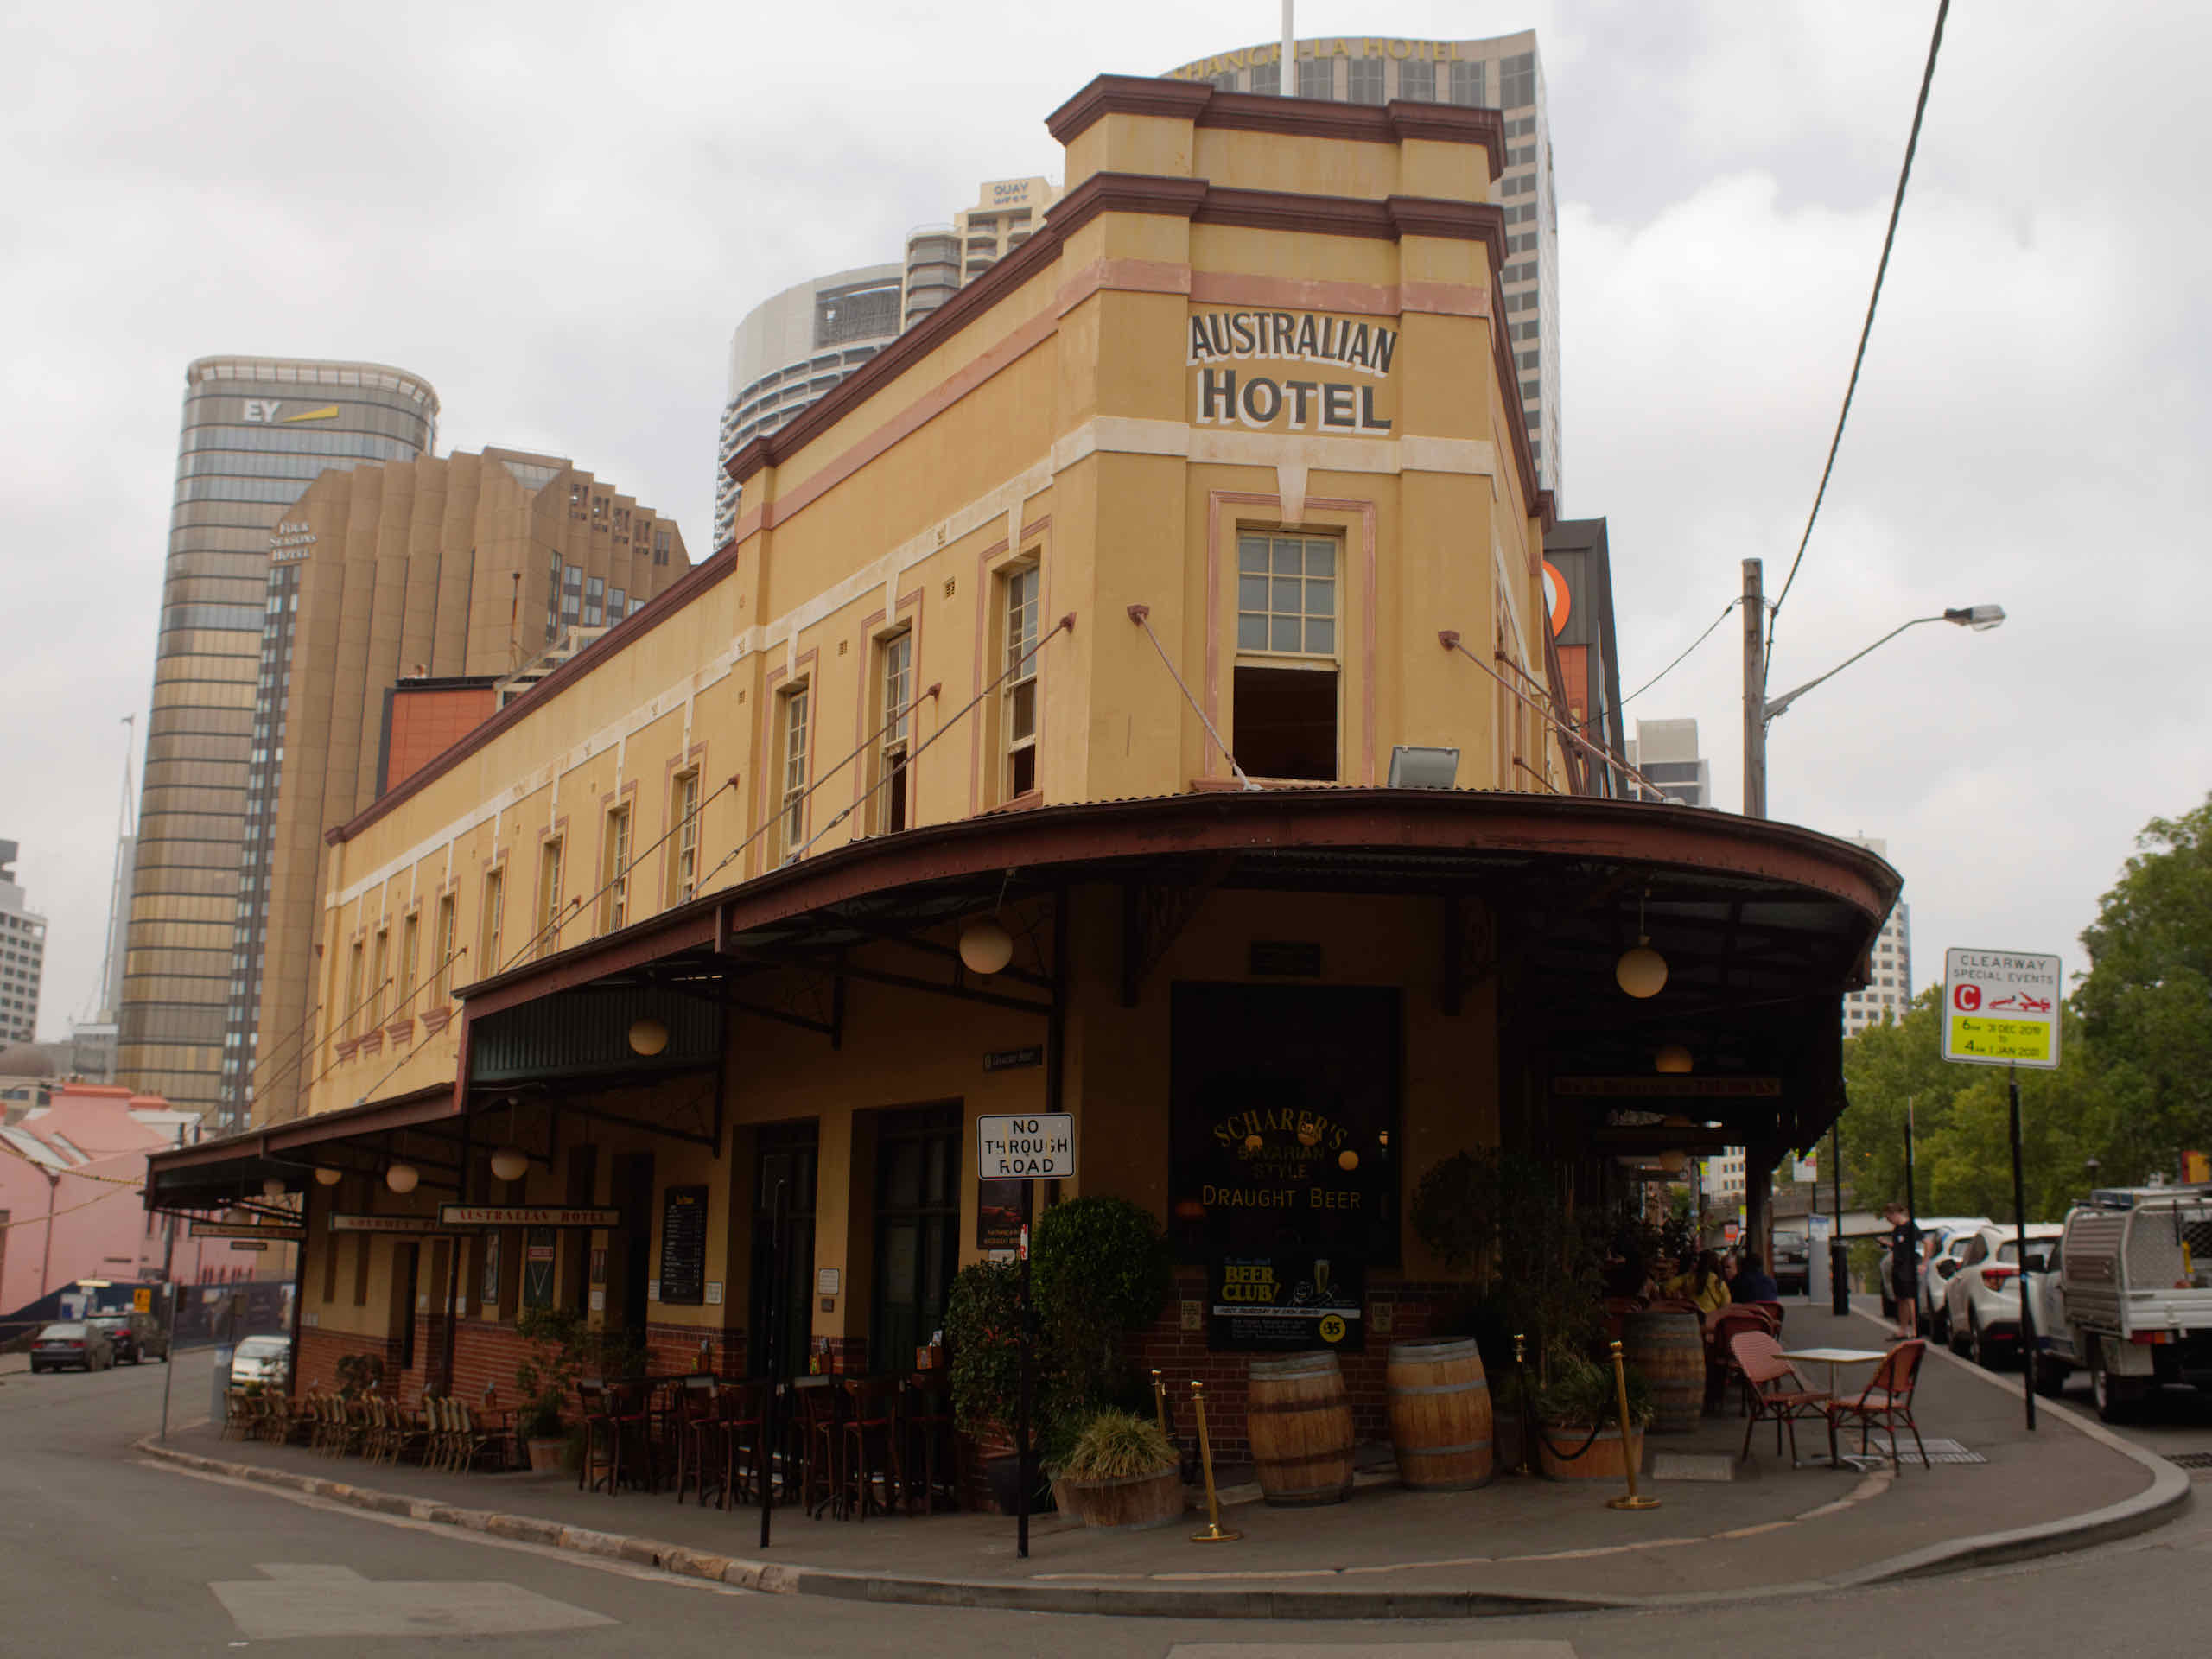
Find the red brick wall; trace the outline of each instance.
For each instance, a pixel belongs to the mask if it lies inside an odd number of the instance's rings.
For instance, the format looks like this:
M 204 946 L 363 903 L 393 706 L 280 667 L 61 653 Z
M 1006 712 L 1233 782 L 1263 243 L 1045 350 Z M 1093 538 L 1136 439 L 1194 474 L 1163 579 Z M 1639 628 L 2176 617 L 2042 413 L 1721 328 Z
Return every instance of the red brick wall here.
M 1249 1461 L 1247 1367 L 1254 1354 L 1210 1352 L 1203 1316 L 1199 1331 L 1181 1330 L 1179 1302 L 1205 1302 L 1206 1287 L 1203 1274 L 1179 1272 L 1168 1309 L 1155 1325 L 1131 1340 L 1126 1350 L 1142 1374 L 1155 1367 L 1162 1372 L 1179 1439 L 1195 1443 L 1196 1427 L 1189 1386 L 1194 1378 L 1205 1383 L 1209 1437 L 1217 1465 Z M 1365 1306 L 1369 1326 L 1364 1353 L 1341 1352 L 1338 1357 L 1354 1417 L 1357 1440 L 1388 1441 L 1389 1429 L 1384 1374 L 1392 1342 L 1435 1335 L 1439 1313 L 1465 1292 L 1461 1287 L 1408 1283 L 1371 1293 Z M 1387 1307 L 1391 1330 L 1384 1334 L 1374 1329 L 1378 1306 Z
M 394 789 L 498 711 L 495 689 L 488 686 L 414 690 L 403 681 L 396 689 L 391 705 L 391 725 L 385 790 Z
M 396 1375 L 402 1346 L 398 1342 L 360 1334 L 307 1327 L 300 1330 L 296 1392 L 311 1387 L 332 1390 L 339 1386 L 338 1361 L 343 1357 L 359 1354 L 372 1354 L 383 1359 L 387 1376 Z

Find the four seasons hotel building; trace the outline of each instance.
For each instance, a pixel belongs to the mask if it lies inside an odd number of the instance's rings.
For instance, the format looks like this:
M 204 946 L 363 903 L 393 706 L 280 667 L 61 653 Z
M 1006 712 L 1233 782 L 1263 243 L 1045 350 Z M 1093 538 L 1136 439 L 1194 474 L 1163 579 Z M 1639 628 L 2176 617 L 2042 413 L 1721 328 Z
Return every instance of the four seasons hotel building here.
M 474 966 L 427 1021 L 331 1033 L 302 1118 L 156 1158 L 148 1202 L 189 1214 L 278 1190 L 305 1224 L 297 1378 L 327 1382 L 346 1354 L 379 1354 L 404 1387 L 512 1388 L 521 1309 L 560 1306 L 649 1344 L 658 1368 L 904 1372 L 941 1327 L 955 1271 L 1010 1245 L 1024 1205 L 1118 1194 L 1159 1217 L 1179 1260 L 1175 1300 L 1138 1344 L 1150 1363 L 1217 1390 L 1217 1450 L 1242 1452 L 1244 1357 L 1282 1347 L 1340 1351 L 1364 1426 L 1379 1429 L 1389 1342 L 1433 1328 L 1446 1271 L 1402 1221 L 1413 1182 L 1456 1150 L 1508 1143 L 1549 1160 L 1564 1205 L 1605 1203 L 1668 1154 L 1807 1141 L 1840 1105 L 1838 1001 L 1896 891 L 1895 874 L 1867 851 L 1787 826 L 1600 797 L 1567 728 L 1541 584 L 1547 518 L 1500 321 L 1502 132 L 1495 111 L 1399 101 L 1370 109 L 1105 76 L 1051 115 L 1069 187 L 1035 235 L 796 419 L 734 457 L 744 506 L 727 545 L 330 836 L 321 898 L 318 999 L 330 1006 L 418 917 L 450 912 Z M 1039 1192 L 979 1160 L 978 1114 L 1070 1113 L 1074 1173 Z M 1691 1049 L 1694 1073 L 1653 1076 L 1660 1044 Z

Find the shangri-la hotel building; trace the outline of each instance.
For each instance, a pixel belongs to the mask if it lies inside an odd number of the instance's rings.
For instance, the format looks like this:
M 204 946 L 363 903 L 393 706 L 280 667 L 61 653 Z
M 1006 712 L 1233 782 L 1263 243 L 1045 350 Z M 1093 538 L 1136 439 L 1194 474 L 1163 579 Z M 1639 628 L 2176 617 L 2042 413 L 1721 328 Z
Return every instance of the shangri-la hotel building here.
M 1540 493 L 1501 321 L 1501 123 L 1495 111 L 1419 103 L 1357 106 L 1224 92 L 1200 82 L 1101 77 L 1051 115 L 1069 187 L 1037 234 L 792 423 L 732 459 L 744 505 L 730 543 L 326 839 L 311 1005 L 327 1011 L 300 1112 L 156 1160 L 149 1204 L 209 1216 L 235 1207 L 304 1212 L 296 1378 L 331 1380 L 341 1355 L 379 1354 L 403 1389 L 512 1389 L 523 1307 L 559 1306 L 643 1339 L 660 1370 L 760 1370 L 775 1307 L 784 1369 L 897 1371 L 938 1331 L 957 1269 L 1013 1243 L 1007 1186 L 977 1179 L 980 1116 L 1071 1113 L 1076 1172 L 1035 1198 L 1116 1194 L 1152 1210 L 1174 1241 L 1177 1287 L 1140 1358 L 1211 1380 L 1217 1457 L 1243 1452 L 1243 1357 L 1275 1346 L 1334 1346 L 1364 1428 L 1378 1427 L 1389 1342 L 1430 1328 L 1446 1275 L 1404 1222 L 1420 1175 L 1461 1148 L 1509 1146 L 1545 1160 L 1566 1206 L 1612 1203 L 1640 1160 L 1743 1144 L 1756 1171 L 1816 1136 L 1841 1107 L 1838 1007 L 1897 892 L 1897 876 L 1865 849 L 1794 827 L 1630 798 L 1614 757 L 1577 736 L 1547 609 Z M 1224 1282 L 1229 1259 L 1327 1290 L 1327 1309 L 1248 1306 Z M 770 1202 L 781 1193 L 790 1243 L 771 1282 Z M 1662 1048 L 1692 1056 L 1688 1077 L 1654 1073 Z

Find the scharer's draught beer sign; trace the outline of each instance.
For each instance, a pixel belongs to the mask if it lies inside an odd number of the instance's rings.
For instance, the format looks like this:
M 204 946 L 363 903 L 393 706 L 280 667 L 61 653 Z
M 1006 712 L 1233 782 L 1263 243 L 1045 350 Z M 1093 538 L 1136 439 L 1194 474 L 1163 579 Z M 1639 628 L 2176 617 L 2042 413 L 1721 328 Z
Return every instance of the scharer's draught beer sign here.
M 1375 321 L 1317 313 L 1206 308 L 1191 314 L 1188 363 L 1192 373 L 1191 417 L 1193 423 L 1287 433 L 1382 436 L 1393 431 L 1393 404 L 1388 394 L 1398 340 L 1397 331 Z

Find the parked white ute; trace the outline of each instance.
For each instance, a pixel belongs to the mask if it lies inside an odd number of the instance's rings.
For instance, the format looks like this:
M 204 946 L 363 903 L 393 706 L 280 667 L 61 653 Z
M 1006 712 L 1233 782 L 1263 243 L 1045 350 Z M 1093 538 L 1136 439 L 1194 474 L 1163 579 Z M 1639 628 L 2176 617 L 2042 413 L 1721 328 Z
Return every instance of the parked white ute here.
M 1994 1369 L 1999 1354 L 2018 1355 L 2021 1324 L 2021 1262 L 2015 1229 L 1992 1224 L 1977 1227 L 1965 1236 L 1955 1256 L 1958 1266 L 1942 1287 L 1943 1304 L 1936 1322 L 1936 1337 L 1986 1369 Z M 2062 1224 L 2034 1224 L 2025 1228 L 2030 1298 L 2064 1230 Z
M 2058 1314 L 2040 1340 L 2039 1370 L 2088 1370 L 2099 1415 L 2107 1421 L 2125 1421 L 2159 1386 L 2181 1381 L 2212 1391 L 2212 1185 L 2102 1189 L 2069 1213 L 2059 1255 L 2057 1306 L 2045 1294 L 2046 1318 Z M 2038 1379 L 2047 1389 L 2057 1386 L 2047 1374 Z

